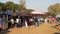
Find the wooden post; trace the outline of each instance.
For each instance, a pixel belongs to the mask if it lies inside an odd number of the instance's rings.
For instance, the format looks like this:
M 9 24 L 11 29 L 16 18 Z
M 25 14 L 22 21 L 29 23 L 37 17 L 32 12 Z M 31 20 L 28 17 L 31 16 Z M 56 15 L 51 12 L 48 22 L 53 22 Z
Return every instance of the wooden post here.
M 6 15 L 6 30 L 8 27 L 8 15 Z
M 5 20 L 5 15 L 3 15 L 3 29 L 6 29 L 6 26 L 5 23 L 6 25 Z

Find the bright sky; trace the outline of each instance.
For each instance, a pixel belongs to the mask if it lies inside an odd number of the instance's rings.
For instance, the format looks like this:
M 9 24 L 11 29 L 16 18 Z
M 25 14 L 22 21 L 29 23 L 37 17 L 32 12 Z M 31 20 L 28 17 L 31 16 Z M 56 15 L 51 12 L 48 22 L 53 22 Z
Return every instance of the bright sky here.
M 43 12 L 49 11 L 47 9 L 50 5 L 58 3 L 60 3 L 60 0 L 26 0 L 26 8 L 31 9 L 33 9 L 39 11 L 45 11 Z M 19 3 L 19 0 L 0 0 L 0 2 L 12 1 L 16 3 Z

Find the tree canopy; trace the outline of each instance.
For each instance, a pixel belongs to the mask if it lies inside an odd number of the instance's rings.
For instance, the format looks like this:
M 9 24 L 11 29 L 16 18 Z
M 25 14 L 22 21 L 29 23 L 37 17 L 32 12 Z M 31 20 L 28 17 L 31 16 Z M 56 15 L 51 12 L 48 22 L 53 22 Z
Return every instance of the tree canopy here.
M 20 10 L 20 9 L 19 5 L 14 3 L 14 2 L 9 1 L 5 3 L 1 3 L 0 1 L 0 10 L 4 10 L 4 9 L 8 10 L 12 10 L 12 11 L 16 10 Z
M 0 2 L 0 10 L 4 10 L 4 9 L 8 10 L 12 10 L 14 12 L 16 10 L 24 10 L 24 9 L 29 12 L 33 11 L 34 10 L 25 8 L 25 5 L 23 4 L 16 4 L 13 2 L 9 1 L 5 3 Z
M 0 10 L 3 10 L 5 8 L 5 4 L 0 2 Z
M 47 14 L 51 16 L 56 16 L 60 11 L 60 4 L 58 3 L 51 5 L 48 7 L 48 13 Z

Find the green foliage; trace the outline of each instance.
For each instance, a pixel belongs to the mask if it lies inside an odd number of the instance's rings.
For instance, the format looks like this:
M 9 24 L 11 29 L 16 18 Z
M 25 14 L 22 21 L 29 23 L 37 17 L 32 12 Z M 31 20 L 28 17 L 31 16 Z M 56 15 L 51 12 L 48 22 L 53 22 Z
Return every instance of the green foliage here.
M 0 10 L 2 10 L 2 7 L 0 5 Z
M 48 15 L 55 16 L 60 12 L 60 4 L 58 2 L 57 4 L 51 5 L 48 7 Z
M 22 4 L 19 5 L 20 9 L 21 10 L 22 10 L 26 9 L 24 5 Z
M 6 7 L 7 10 L 13 10 L 14 6 L 14 3 L 12 2 L 6 2 L 5 6 L 6 4 L 5 8 Z
M 3 10 L 5 8 L 5 4 L 0 2 L 0 10 Z
M 13 2 L 9 1 L 5 3 L 0 3 L 0 10 L 6 9 L 9 10 L 15 11 L 16 10 L 20 10 L 20 8 L 18 4 L 14 4 Z
M 1 3 L 0 1 L 0 10 L 4 10 L 4 9 L 8 10 L 12 10 L 14 12 L 16 10 L 25 10 L 29 12 L 34 11 L 31 9 L 27 9 L 25 8 L 25 4 L 16 4 L 13 2 L 9 1 L 5 3 Z
M 14 9 L 17 10 L 19 9 L 19 5 L 18 4 L 14 4 Z

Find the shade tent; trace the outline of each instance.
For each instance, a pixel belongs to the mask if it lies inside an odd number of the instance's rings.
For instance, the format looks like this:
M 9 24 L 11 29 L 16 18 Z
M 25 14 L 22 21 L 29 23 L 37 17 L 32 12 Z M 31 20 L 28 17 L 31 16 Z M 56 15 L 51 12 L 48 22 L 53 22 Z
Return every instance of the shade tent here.
M 46 16 L 45 12 L 39 11 L 32 11 L 31 13 L 36 16 Z
M 7 10 L 7 15 L 16 16 L 17 16 L 17 13 L 15 12 L 10 11 L 12 10 Z
M 30 13 L 35 14 L 46 14 L 44 12 L 38 11 L 33 11 Z
M 7 10 L 7 14 L 10 15 L 14 14 L 13 13 L 11 10 Z
M 20 11 L 15 13 L 18 15 L 21 16 L 32 16 L 32 13 L 24 11 Z
M 11 10 L 7 10 L 7 15 L 16 16 L 32 16 L 32 13 L 25 11 L 18 11 L 12 12 Z

